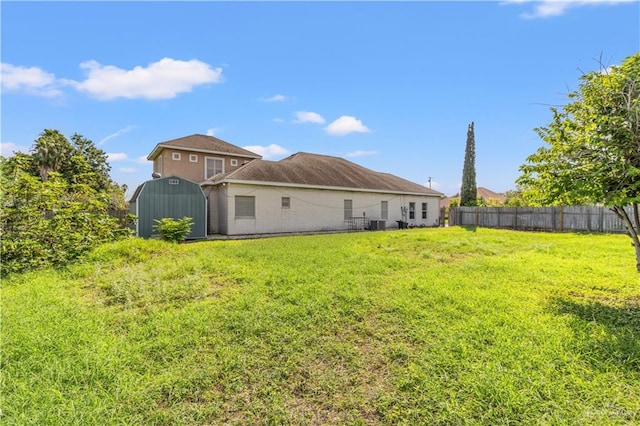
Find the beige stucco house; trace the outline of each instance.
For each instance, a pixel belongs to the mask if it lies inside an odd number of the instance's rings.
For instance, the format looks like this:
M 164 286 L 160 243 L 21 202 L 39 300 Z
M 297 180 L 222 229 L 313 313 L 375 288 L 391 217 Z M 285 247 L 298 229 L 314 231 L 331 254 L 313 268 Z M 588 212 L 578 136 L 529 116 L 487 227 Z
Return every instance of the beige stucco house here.
M 411 226 L 439 226 L 439 201 L 443 194 L 426 187 L 387 173 L 376 172 L 341 158 L 300 152 L 279 161 L 266 161 L 256 154 L 210 136 L 194 135 L 158 144 L 147 158 L 154 161 L 154 172 L 166 176 L 172 174 L 199 182 L 208 201 L 208 234 L 240 235 L 301 232 L 339 231 L 344 230 L 398 228 L 401 224 Z
M 153 172 L 163 176 L 175 175 L 196 182 L 204 181 L 216 174 L 230 172 L 237 169 L 251 160 L 263 158 L 261 156 L 212 136 L 196 134 L 189 136 L 158 143 L 146 159 L 153 161 Z

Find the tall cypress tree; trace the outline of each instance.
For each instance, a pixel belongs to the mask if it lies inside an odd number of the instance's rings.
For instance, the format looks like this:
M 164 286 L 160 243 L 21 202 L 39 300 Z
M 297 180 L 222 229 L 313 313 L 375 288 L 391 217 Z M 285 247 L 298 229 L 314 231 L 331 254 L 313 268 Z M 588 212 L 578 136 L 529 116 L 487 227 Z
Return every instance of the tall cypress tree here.
M 472 122 L 468 127 L 462 179 L 460 206 L 473 206 L 477 205 L 477 190 L 475 164 L 475 146 L 474 123 Z

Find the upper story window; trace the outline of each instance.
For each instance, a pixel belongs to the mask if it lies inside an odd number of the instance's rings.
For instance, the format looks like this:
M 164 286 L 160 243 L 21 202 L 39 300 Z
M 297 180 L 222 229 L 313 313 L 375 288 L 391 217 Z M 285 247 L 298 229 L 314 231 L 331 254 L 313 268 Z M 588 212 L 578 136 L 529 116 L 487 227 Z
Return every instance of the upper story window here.
M 180 161 L 181 159 L 181 153 L 176 152 L 172 152 L 172 160 Z
M 238 166 L 238 160 L 236 159 L 231 159 L 230 161 L 230 165 L 235 167 Z
M 213 176 L 219 173 L 224 173 L 224 159 L 220 158 L 206 157 L 205 160 L 205 179 L 208 179 Z
M 189 161 L 192 162 L 198 162 L 198 155 L 196 154 L 190 154 L 189 157 Z

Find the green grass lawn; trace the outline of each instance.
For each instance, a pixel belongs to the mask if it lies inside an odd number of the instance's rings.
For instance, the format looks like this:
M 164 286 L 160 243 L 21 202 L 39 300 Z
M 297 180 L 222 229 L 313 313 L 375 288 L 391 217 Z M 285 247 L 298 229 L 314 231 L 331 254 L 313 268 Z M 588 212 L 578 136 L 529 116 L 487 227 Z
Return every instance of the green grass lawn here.
M 239 241 L 214 241 L 177 245 L 154 241 L 131 240 L 103 246 L 87 261 L 63 271 L 48 270 L 11 277 L 2 281 L 2 384 L 0 406 L 2 424 L 132 424 L 448 424 L 640 424 L 640 280 L 629 238 L 622 235 L 551 234 L 482 229 L 448 228 L 287 237 Z

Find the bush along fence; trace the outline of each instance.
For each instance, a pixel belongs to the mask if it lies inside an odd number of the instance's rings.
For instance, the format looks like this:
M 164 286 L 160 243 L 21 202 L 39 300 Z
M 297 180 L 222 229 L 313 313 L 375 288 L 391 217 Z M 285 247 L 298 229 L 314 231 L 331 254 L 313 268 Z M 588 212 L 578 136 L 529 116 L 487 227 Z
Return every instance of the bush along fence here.
M 504 228 L 522 230 L 551 231 L 580 231 L 604 233 L 626 233 L 627 231 L 623 221 L 619 218 L 608 207 L 594 206 L 559 206 L 555 207 L 451 207 L 449 214 L 449 226 L 475 226 L 493 228 Z

